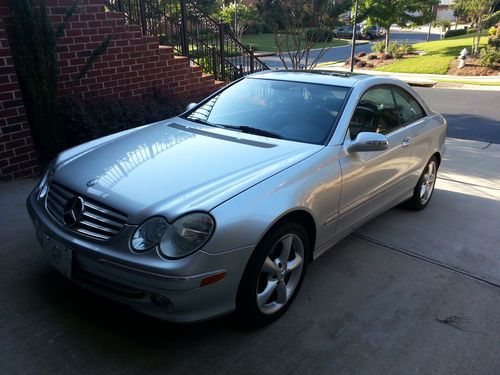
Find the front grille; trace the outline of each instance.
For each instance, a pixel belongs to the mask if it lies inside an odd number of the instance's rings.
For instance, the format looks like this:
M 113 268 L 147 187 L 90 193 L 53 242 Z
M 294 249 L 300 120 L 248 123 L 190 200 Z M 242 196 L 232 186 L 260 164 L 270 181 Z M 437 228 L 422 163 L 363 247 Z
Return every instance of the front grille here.
M 79 219 L 75 225 L 71 226 L 71 229 L 84 235 L 102 240 L 109 240 L 122 229 L 127 220 L 127 215 L 112 208 L 87 197 L 85 197 L 58 183 L 52 182 L 50 185 L 48 195 L 47 193 L 46 208 L 55 220 L 64 225 L 63 215 L 66 204 L 71 198 L 80 196 L 83 200 L 83 210 Z

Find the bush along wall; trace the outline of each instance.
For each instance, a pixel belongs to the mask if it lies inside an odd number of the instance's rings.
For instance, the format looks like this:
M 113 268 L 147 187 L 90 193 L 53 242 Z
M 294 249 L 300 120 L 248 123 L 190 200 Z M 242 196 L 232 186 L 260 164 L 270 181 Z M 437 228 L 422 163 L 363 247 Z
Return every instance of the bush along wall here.
M 166 95 L 158 91 L 154 91 L 139 98 L 111 99 L 103 101 L 76 99 L 63 99 L 61 117 L 65 127 L 65 143 L 68 147 L 120 131 L 170 118 L 184 111 L 186 102 Z
M 46 163 L 51 159 L 61 150 L 62 144 L 58 102 L 58 66 L 56 54 L 56 47 L 57 39 L 63 34 L 64 22 L 55 31 L 48 17 L 44 0 L 40 0 L 36 7 L 33 0 L 15 0 L 13 4 L 13 15 L 8 32 L 12 54 L 23 97 L 27 115 L 30 126 L 35 148 L 42 163 Z M 68 10 L 68 17 L 75 8 Z

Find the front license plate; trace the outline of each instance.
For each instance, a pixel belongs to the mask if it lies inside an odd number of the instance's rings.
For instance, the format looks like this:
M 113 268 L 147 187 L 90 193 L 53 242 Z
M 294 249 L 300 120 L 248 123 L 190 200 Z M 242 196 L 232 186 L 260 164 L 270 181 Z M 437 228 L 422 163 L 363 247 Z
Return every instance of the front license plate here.
M 72 261 L 72 249 L 64 245 L 58 241 L 45 235 L 42 234 L 43 248 L 49 258 L 50 264 L 65 276 L 69 278 L 71 277 Z

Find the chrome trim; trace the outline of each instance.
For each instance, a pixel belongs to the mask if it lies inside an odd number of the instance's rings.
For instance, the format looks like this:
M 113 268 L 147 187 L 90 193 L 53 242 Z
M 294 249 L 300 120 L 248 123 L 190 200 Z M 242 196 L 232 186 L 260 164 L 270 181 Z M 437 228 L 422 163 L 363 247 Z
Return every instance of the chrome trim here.
M 102 207 L 100 203 L 71 190 L 60 184 L 53 181 L 48 188 L 49 189 L 45 199 L 45 207 L 47 211 L 54 220 L 60 224 L 78 233 L 91 238 L 105 241 L 110 239 L 122 230 L 125 225 L 128 217 L 122 213 L 113 211 L 109 208 Z M 76 225 L 71 228 L 64 224 L 63 216 L 65 206 L 69 200 L 75 197 L 79 197 L 82 199 L 84 208 L 81 219 Z

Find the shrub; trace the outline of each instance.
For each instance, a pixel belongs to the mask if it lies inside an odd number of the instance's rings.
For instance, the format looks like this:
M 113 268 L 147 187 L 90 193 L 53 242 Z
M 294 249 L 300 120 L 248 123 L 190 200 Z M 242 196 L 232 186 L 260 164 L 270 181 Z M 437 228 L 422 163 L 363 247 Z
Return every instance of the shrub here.
M 360 52 L 358 55 L 359 58 L 362 57 L 366 56 L 366 52 Z
M 404 43 L 400 45 L 400 50 L 405 54 L 409 54 L 415 52 L 415 49 L 412 44 L 406 43 Z
M 65 148 L 97 138 L 120 131 L 169 118 L 183 111 L 184 109 L 181 102 L 161 93 L 155 92 L 139 99 L 133 98 L 98 101 L 86 101 L 75 99 L 64 99 L 61 108 L 61 118 L 64 125 L 64 132 Z
M 375 66 L 371 63 L 366 63 L 366 68 L 372 68 Z
M 57 43 L 68 24 L 68 20 L 77 10 L 76 6 L 66 9 L 63 21 L 55 29 L 49 18 L 45 2 L 41 0 L 36 7 L 33 1 L 27 0 L 13 1 L 13 17 L 8 31 L 13 58 L 26 109 L 26 113 L 38 158 L 42 165 L 51 160 L 62 148 L 62 141 L 60 136 L 61 122 L 59 116 L 58 95 L 58 76 L 59 68 L 56 53 Z
M 371 54 L 367 56 L 368 61 L 369 60 L 373 60 L 378 59 L 378 56 L 375 54 Z
M 488 46 L 495 48 L 500 50 L 500 37 L 495 37 L 497 38 L 490 38 L 488 41 Z
M 354 64 L 357 64 L 360 60 L 357 58 L 355 56 L 353 60 Z M 345 65 L 350 65 L 351 60 L 350 58 L 345 61 Z
M 356 68 L 363 68 L 367 66 L 365 65 L 367 65 L 365 61 L 358 61 L 355 65 Z
M 260 34 L 264 32 L 264 30 L 265 26 L 263 22 L 255 22 L 250 24 L 249 24 L 247 28 L 244 33 L 245 35 L 254 34 Z
M 466 29 L 459 29 L 455 30 L 449 30 L 444 34 L 444 38 L 447 38 L 456 36 L 463 35 L 467 34 L 468 30 Z
M 392 42 L 394 43 L 389 43 L 388 48 L 387 46 L 386 52 L 390 54 L 395 58 L 398 59 L 402 57 L 403 53 L 401 46 L 398 42 Z
M 497 28 L 493 26 L 489 28 L 488 33 L 490 35 L 495 35 L 497 32 Z
M 372 51 L 380 53 L 383 53 L 385 50 L 385 43 L 384 41 L 381 41 L 374 43 L 371 48 L 372 48 Z
M 306 38 L 309 40 L 316 42 L 325 42 L 329 41 L 332 37 L 332 34 L 330 30 L 326 28 L 313 28 L 306 31 Z
M 391 53 L 382 53 L 380 57 L 381 60 L 388 60 L 393 59 L 393 57 Z
M 480 53 L 479 62 L 483 66 L 491 68 L 495 68 L 497 64 L 500 64 L 500 51 L 495 48 L 488 46 L 488 47 L 481 49 Z

